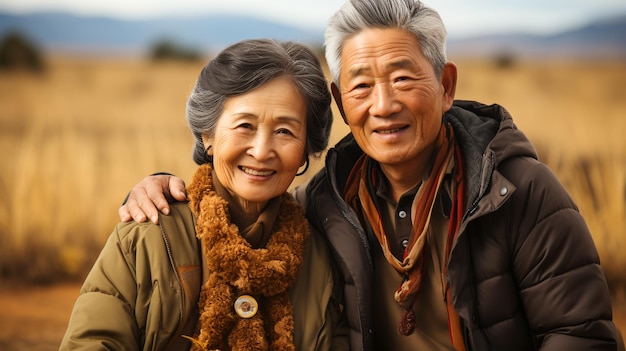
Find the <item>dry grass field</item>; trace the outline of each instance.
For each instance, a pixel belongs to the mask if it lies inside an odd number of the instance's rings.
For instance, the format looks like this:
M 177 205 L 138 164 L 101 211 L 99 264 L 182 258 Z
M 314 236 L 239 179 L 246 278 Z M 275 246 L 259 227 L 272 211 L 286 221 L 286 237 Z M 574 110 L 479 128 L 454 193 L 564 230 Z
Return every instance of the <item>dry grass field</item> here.
M 76 282 L 82 279 L 118 219 L 117 210 L 130 187 L 143 177 L 156 171 L 169 171 L 189 180 L 195 168 L 191 158 L 192 139 L 184 122 L 185 99 L 203 63 L 152 63 L 136 60 L 95 60 L 57 58 L 49 60 L 46 74 L 34 75 L 23 72 L 0 72 L 0 217 L 0 350 L 56 350 L 78 288 Z M 543 161 L 549 164 L 571 193 L 591 229 L 614 295 L 617 321 L 624 332 L 626 311 L 624 307 L 626 280 L 623 269 L 626 265 L 626 194 L 626 64 L 622 62 L 519 62 L 508 68 L 497 67 L 490 61 L 456 61 L 460 71 L 456 98 L 502 104 L 511 112 L 517 124 L 534 142 Z M 331 142 L 336 142 L 347 130 L 338 117 Z M 320 166 L 316 163 L 309 175 Z

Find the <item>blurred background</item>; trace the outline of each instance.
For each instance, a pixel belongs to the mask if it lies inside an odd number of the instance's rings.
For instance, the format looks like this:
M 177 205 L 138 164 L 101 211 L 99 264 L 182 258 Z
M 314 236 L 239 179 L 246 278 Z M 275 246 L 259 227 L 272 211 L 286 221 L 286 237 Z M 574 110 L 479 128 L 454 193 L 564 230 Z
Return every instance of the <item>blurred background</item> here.
M 184 120 L 185 100 L 204 64 L 220 49 L 241 39 L 264 37 L 305 42 L 322 54 L 323 33 L 327 19 L 340 7 L 344 0 L 245 0 L 163 1 L 0 0 L 0 215 L 0 350 L 56 350 L 81 283 L 118 219 L 117 210 L 130 188 L 146 175 L 165 170 L 189 180 L 196 167 L 191 158 L 192 139 Z M 622 0 L 463 1 L 459 0 L 424 1 L 439 11 L 448 29 L 448 58 L 459 66 L 457 98 L 504 105 L 536 146 L 541 160 L 551 167 L 576 201 L 592 232 L 613 295 L 616 322 L 625 331 L 626 246 L 626 2 Z M 331 146 L 348 132 L 339 117 L 334 126 Z M 322 166 L 317 160 L 307 174 L 295 180 L 299 185 Z

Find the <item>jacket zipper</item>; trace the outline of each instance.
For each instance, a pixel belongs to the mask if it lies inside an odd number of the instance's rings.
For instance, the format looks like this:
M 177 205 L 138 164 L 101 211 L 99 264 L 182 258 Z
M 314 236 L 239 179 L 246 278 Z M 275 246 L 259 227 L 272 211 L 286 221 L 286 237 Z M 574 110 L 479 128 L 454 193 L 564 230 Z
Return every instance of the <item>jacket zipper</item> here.
M 365 230 L 356 217 L 353 211 L 345 201 L 344 202 L 340 195 L 338 189 L 335 185 L 335 180 L 330 178 L 331 173 L 327 170 L 335 168 L 328 167 L 330 164 L 329 159 L 331 156 L 331 152 L 335 157 L 337 153 L 335 149 L 331 149 L 326 158 L 327 175 L 327 180 L 333 192 L 331 196 L 336 205 L 344 218 L 353 228 L 359 237 L 362 245 L 364 247 L 368 263 L 371 271 L 373 272 L 373 260 L 371 256 L 370 248 Z M 368 343 L 366 342 L 365 333 L 372 333 L 369 323 L 366 331 L 363 327 L 365 324 L 365 316 L 362 307 L 358 303 L 359 317 L 362 328 L 361 328 L 363 348 L 368 349 Z
M 175 262 L 172 254 L 171 249 L 167 235 L 164 229 L 161 220 L 159 226 L 166 249 L 167 255 L 176 280 L 179 286 L 180 291 L 181 295 L 181 298 L 179 302 L 179 324 L 176 332 L 178 333 L 183 327 L 183 301 L 184 291 L 182 291 L 182 283 L 177 271 Z

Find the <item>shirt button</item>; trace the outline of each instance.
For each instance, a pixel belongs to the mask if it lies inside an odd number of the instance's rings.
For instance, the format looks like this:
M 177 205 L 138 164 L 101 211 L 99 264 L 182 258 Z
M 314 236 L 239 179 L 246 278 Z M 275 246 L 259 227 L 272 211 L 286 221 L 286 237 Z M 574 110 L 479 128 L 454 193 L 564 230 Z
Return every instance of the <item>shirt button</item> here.
M 404 219 L 404 217 L 405 219 L 407 215 L 406 211 L 399 211 L 398 215 L 399 217 Z
M 406 248 L 408 245 L 409 241 L 407 239 L 403 239 L 401 243 L 404 248 Z
M 502 187 L 500 190 L 500 194 L 501 196 L 505 196 L 508 192 L 508 189 L 506 187 Z

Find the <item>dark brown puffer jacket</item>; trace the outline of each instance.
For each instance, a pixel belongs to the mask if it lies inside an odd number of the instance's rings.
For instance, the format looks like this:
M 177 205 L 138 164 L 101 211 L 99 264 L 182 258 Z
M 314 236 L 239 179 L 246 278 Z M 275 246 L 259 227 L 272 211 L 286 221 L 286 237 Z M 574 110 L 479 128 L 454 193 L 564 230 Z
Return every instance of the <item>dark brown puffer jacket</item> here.
M 464 154 L 467 184 L 466 212 L 458 239 L 453 249 L 449 263 L 449 276 L 455 307 L 464 324 L 465 340 L 468 350 L 616 350 L 616 329 L 612 321 L 612 307 L 607 285 L 591 235 L 576 206 L 552 172 L 538 160 L 532 144 L 515 126 L 508 112 L 499 105 L 486 106 L 476 102 L 456 101 L 454 106 L 444 117 L 453 127 Z M 306 201 L 307 215 L 312 224 L 327 236 L 339 268 L 343 273 L 346 300 L 345 307 L 351 329 L 350 336 L 352 350 L 374 350 L 374 334 L 371 321 L 373 275 L 371 251 L 378 243 L 367 235 L 354 213 L 340 198 L 351 165 L 362 153 L 350 135 L 328 152 L 326 167 L 311 180 L 306 189 L 299 191 L 299 201 Z

